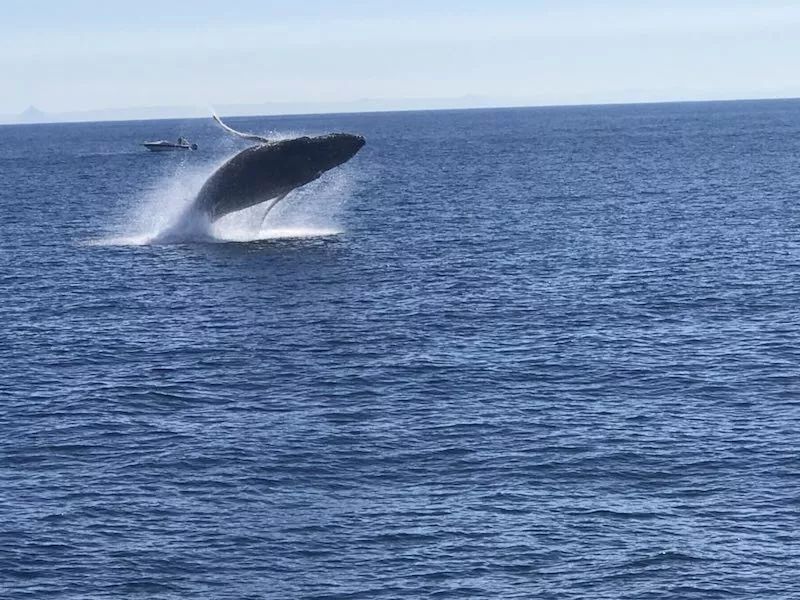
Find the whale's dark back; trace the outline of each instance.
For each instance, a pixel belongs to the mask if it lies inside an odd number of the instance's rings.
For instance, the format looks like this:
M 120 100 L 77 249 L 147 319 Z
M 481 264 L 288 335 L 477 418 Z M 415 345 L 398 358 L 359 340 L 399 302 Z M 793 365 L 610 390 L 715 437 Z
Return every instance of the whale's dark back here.
M 344 163 L 355 155 L 365 143 L 362 137 L 349 134 L 338 133 L 315 137 L 301 137 L 248 148 L 236 155 L 215 171 L 202 187 L 195 202 L 195 207 L 208 215 L 213 221 L 228 214 L 286 194 L 292 190 L 316 179 L 324 172 Z

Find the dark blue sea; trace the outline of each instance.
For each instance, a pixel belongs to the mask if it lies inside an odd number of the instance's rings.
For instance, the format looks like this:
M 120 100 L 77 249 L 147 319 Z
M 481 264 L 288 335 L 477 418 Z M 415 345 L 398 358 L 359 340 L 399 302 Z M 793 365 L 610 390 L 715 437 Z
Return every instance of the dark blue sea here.
M 228 136 L 209 120 L 0 126 L 0 597 L 6 599 L 395 599 L 399 598 L 684 599 L 800 599 L 800 100 L 250 118 L 230 118 L 236 129 L 287 136 L 342 131 L 364 134 L 368 143 L 352 161 L 293 194 L 261 224 L 259 207 L 218 221 L 212 238 L 159 240 L 212 171 L 247 144 Z M 140 142 L 181 136 L 199 144 L 198 152 L 155 155 Z

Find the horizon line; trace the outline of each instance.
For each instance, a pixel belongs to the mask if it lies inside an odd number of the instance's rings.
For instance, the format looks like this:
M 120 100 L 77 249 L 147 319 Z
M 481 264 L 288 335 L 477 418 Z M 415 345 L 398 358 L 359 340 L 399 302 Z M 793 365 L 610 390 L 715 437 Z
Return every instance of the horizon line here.
M 662 100 L 644 100 L 586 103 L 588 102 L 531 104 L 503 104 L 480 106 L 445 106 L 425 108 L 379 108 L 363 110 L 324 111 L 316 112 L 290 112 L 234 114 L 223 109 L 216 112 L 227 118 L 265 118 L 340 115 L 429 112 L 466 111 L 541 109 L 564 108 L 579 108 L 675 104 L 697 104 L 782 101 L 800 101 L 800 96 L 771 96 L 765 97 L 721 98 Z M 47 115 L 74 115 L 109 112 L 182 109 L 189 109 L 189 107 L 173 106 L 145 106 L 141 107 L 95 109 L 49 113 L 40 111 L 44 119 L 31 121 L 17 120 L 6 121 L 9 117 L 20 119 L 25 111 L 17 115 L 0 115 L 0 126 L 29 126 L 33 125 L 128 122 L 194 120 L 201 120 L 211 117 L 211 111 L 207 116 L 138 117 L 134 118 L 84 119 L 78 118 L 47 120 Z M 341 102 L 343 104 L 352 104 L 361 100 Z M 31 105 L 26 111 L 36 106 Z

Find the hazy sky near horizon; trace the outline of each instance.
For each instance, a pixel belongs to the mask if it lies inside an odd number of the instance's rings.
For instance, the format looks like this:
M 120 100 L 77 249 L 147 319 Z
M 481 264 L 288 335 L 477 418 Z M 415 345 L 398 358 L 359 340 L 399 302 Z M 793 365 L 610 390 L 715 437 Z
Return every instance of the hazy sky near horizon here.
M 122 3 L 94 0 L 4 0 L 0 26 L 0 114 L 17 114 L 32 104 L 47 112 L 166 105 L 252 104 L 266 102 L 346 102 L 366 98 L 394 99 L 400 108 L 404 99 L 474 96 L 505 104 L 549 104 L 800 96 L 800 2 L 783 0 L 673 0 L 666 2 L 623 0 L 499 0 L 492 2 L 469 0 L 274 1 L 140 0 Z

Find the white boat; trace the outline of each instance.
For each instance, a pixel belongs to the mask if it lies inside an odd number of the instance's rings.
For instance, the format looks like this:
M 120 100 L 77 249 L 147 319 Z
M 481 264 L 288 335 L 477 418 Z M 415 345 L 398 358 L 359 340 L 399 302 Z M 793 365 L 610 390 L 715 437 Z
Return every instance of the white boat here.
M 175 142 L 164 140 L 144 142 L 143 145 L 149 150 L 155 152 L 186 150 L 197 150 L 198 146 L 194 143 L 190 144 L 185 138 L 181 137 Z

